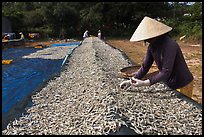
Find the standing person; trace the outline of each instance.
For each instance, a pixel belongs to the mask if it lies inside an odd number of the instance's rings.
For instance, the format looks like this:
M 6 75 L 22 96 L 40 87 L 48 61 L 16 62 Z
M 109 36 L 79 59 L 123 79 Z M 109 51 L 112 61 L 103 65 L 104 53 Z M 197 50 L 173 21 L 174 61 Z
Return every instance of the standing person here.
M 153 19 L 148 17 L 144 17 L 144 18 L 139 25 L 132 36 L 130 40 L 131 41 L 141 41 L 148 42 L 149 44 L 146 55 L 142 64 L 139 70 L 133 74 L 133 77 L 129 80 L 124 81 L 119 85 L 123 89 L 127 89 L 132 85 L 137 87 L 142 86 L 149 86 L 161 81 L 162 81 L 173 90 L 176 90 L 191 98 L 192 97 L 193 83 L 193 76 L 191 72 L 189 70 L 181 50 L 179 46 L 175 41 L 170 38 L 168 34 L 172 29 L 172 28 L 164 24 Z M 159 73 L 145 80 L 141 80 L 147 73 L 149 70 L 154 61 L 159 69 Z
M 7 34 L 2 38 L 5 40 L 9 40 L 9 34 Z
M 22 32 L 18 33 L 21 35 L 20 39 L 24 40 L 25 37 L 24 36 Z
M 88 30 L 86 30 L 83 35 L 83 39 L 87 38 L 88 36 L 89 38 Z
M 98 30 L 98 38 L 101 39 L 101 32 L 102 31 Z

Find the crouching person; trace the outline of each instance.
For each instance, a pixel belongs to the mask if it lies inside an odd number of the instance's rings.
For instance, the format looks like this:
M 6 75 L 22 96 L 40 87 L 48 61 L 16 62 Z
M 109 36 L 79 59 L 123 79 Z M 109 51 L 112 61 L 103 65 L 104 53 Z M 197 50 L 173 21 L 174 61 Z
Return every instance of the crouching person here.
M 183 55 L 181 50 L 179 46 L 168 34 L 172 29 L 172 28 L 158 21 L 148 17 L 144 17 L 144 18 L 139 25 L 132 36 L 130 41 L 143 41 L 149 43 L 147 50 L 146 55 L 142 64 L 139 70 L 134 73 L 133 77 L 129 80 L 123 81 L 120 85 L 121 88 L 125 90 L 129 88 L 131 85 L 136 87 L 143 86 L 149 86 L 161 81 L 163 82 L 172 89 L 178 91 L 182 93 L 190 98 L 192 97 L 193 85 L 193 76 L 188 67 L 186 63 Z M 148 72 L 154 61 L 159 69 L 159 73 L 154 75 L 155 76 L 150 77 L 145 80 L 141 80 Z

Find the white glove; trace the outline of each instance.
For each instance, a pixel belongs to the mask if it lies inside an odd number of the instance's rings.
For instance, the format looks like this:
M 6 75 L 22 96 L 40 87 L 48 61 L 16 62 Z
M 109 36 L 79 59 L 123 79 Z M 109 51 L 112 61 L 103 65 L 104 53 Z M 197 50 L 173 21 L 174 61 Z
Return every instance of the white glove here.
M 150 80 L 149 79 L 142 81 L 144 80 L 135 79 L 137 78 L 132 77 L 131 80 L 131 85 L 138 87 L 143 86 L 150 86 Z
M 131 85 L 131 80 L 125 80 L 127 81 L 123 81 L 120 85 L 120 86 L 123 90 L 127 90 Z

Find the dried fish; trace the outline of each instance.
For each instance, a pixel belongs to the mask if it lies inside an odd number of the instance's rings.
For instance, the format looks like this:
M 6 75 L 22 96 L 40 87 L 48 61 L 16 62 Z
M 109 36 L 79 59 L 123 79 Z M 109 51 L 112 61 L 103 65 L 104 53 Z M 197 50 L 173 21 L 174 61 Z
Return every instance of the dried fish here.
M 170 89 L 163 83 L 158 83 L 148 87 L 131 87 L 128 92 L 121 90 L 118 85 L 124 80 L 117 77 L 118 71 L 122 68 L 131 65 L 130 61 L 124 57 L 120 50 L 115 49 L 98 38 L 91 37 L 84 40 L 80 46 L 74 51 L 69 59 L 70 60 L 65 66 L 63 71 L 56 77 L 49 81 L 45 87 L 33 95 L 32 98 L 33 106 L 27 109 L 27 113 L 23 114 L 20 118 L 10 122 L 2 132 L 5 135 L 89 135 L 107 135 L 111 132 L 117 132 L 124 125 L 134 130 L 136 134 L 153 135 L 202 135 L 202 110 L 187 102 L 176 97 L 174 91 Z M 57 50 L 59 56 L 65 53 L 63 50 Z M 54 49 L 49 49 L 49 53 L 54 52 Z M 39 53 L 41 57 L 45 50 Z M 38 55 L 36 52 L 32 57 Z M 54 58 L 50 53 L 49 57 Z

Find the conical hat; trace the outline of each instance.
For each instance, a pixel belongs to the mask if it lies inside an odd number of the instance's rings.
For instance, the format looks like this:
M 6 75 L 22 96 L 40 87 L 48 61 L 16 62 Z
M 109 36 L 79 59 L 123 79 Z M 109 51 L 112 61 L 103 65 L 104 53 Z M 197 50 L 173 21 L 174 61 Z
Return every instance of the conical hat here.
M 139 25 L 132 36 L 130 40 L 131 41 L 140 41 L 152 38 L 158 36 L 159 36 L 168 32 L 172 30 L 172 28 L 160 22 L 156 21 L 156 20 L 146 16 L 144 18 Z

